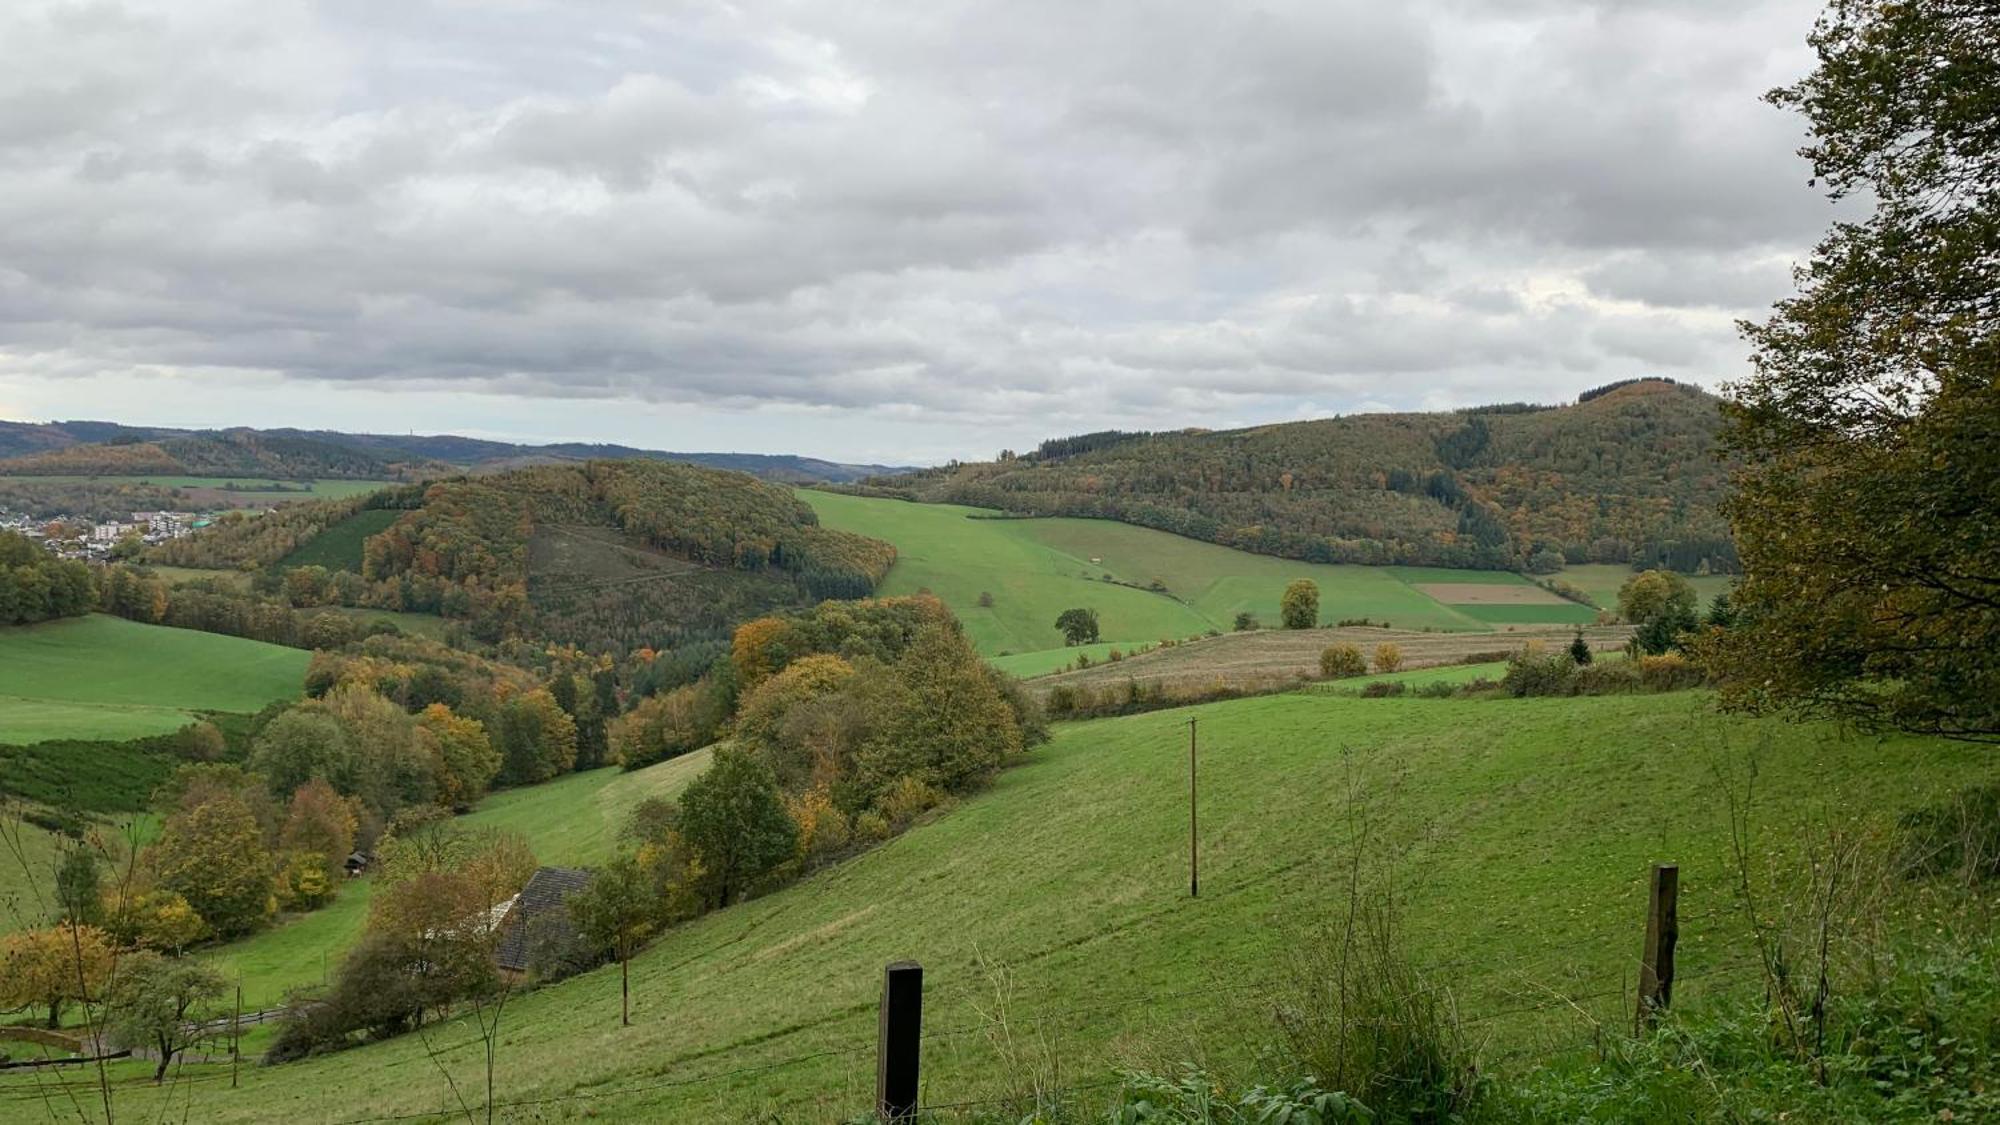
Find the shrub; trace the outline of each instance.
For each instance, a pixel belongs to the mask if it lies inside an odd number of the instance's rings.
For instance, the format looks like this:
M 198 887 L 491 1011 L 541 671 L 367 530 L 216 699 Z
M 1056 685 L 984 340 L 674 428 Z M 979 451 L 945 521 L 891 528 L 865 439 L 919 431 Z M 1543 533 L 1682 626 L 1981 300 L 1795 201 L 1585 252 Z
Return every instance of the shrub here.
M 1342 678 L 1366 674 L 1366 663 L 1359 649 L 1353 645 L 1344 643 L 1326 647 L 1320 655 L 1320 668 L 1322 676 L 1329 679 Z
M 1500 684 L 1513 697 L 1544 696 L 1561 696 L 1573 694 L 1577 668 L 1566 652 L 1548 653 L 1525 649 L 1509 660 L 1507 670 Z
M 1675 691 L 1701 686 L 1706 678 L 1700 667 L 1679 653 L 1663 653 L 1665 654 L 1641 656 L 1636 662 L 1641 685 L 1652 691 Z
M 1360 693 L 1363 698 L 1378 698 L 1404 695 L 1408 689 L 1406 685 L 1400 681 L 1377 681 L 1364 686 Z
M 893 831 L 900 831 L 925 812 L 940 805 L 945 796 L 935 788 L 912 776 L 905 775 L 898 778 L 877 800 L 877 807 Z
M 1078 702 L 1078 693 L 1074 687 L 1064 684 L 1052 688 L 1045 703 L 1045 708 L 1050 716 L 1067 716 L 1076 710 Z
M 983 608 L 989 608 L 993 607 L 995 603 L 993 595 L 989 592 L 983 591 L 978 595 L 977 604 Z
M 1593 664 L 1578 667 L 1573 682 L 1575 693 L 1581 695 L 1606 695 L 1637 691 L 1640 687 L 1637 664 L 1631 661 Z
M 1399 647 L 1389 642 L 1382 642 L 1375 647 L 1373 655 L 1374 670 L 1379 673 L 1394 673 L 1402 667 L 1402 658 Z
M 1437 681 L 1420 685 L 1414 689 L 1414 694 L 1421 698 L 1451 698 L 1461 694 L 1461 686 L 1447 681 Z
M 1568 649 L 1572 661 L 1579 666 L 1590 665 L 1593 661 L 1594 655 L 1590 646 L 1584 637 L 1582 631 L 1578 629 Z
M 1236 632 L 1253 631 L 1259 627 L 1257 617 L 1253 614 L 1246 611 L 1235 614 L 1233 627 Z

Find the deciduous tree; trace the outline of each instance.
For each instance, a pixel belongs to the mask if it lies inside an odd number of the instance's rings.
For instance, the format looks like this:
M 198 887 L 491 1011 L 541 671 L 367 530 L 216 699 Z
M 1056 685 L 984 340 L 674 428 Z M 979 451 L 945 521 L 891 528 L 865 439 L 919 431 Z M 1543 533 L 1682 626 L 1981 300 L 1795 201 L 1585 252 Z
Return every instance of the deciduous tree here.
M 1319 591 L 1317 585 L 1309 579 L 1298 579 L 1288 584 L 1281 598 L 1281 620 L 1286 629 L 1309 629 L 1317 626 L 1319 609 Z
M 228 983 L 218 971 L 198 959 L 166 957 L 146 950 L 125 956 L 107 989 L 107 1023 L 114 1039 L 132 1046 L 147 1046 L 159 1054 L 153 1080 L 158 1085 L 176 1056 L 209 1034 L 202 1027 L 203 1008 L 223 996 Z
M 610 951 L 621 967 L 621 1026 L 629 1026 L 629 960 L 657 925 L 659 904 L 651 882 L 638 860 L 630 854 L 621 854 L 593 873 L 588 883 L 568 900 L 567 907 L 578 932 L 595 947 Z
M 678 829 L 700 864 L 711 905 L 723 907 L 773 869 L 794 856 L 798 829 L 787 813 L 771 771 L 742 750 L 718 746 L 709 769 L 690 783 L 679 801 Z
M 1072 608 L 1064 611 L 1057 618 L 1055 627 L 1064 634 L 1066 645 L 1088 644 L 1097 641 L 1100 635 L 1098 615 L 1093 608 Z

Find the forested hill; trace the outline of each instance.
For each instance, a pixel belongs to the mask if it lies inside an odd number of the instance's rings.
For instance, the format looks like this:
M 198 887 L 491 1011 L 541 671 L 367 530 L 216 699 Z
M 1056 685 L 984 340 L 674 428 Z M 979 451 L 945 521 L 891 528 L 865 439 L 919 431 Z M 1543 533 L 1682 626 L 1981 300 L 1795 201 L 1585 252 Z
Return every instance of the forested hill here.
M 532 445 L 452 435 L 393 435 L 286 429 L 187 430 L 86 421 L 28 423 L 0 421 L 0 475 L 175 475 L 397 480 L 451 475 L 465 470 L 496 471 L 536 464 L 606 459 L 651 458 L 731 469 L 782 482 L 847 481 L 898 471 L 894 466 L 842 463 L 788 454 L 680 453 L 606 444 L 568 443 Z
M 874 539 L 820 527 L 813 511 L 785 488 L 736 472 L 655 460 L 609 460 L 529 468 L 393 488 L 359 499 L 287 506 L 265 516 L 228 518 L 207 530 L 154 548 L 148 561 L 171 565 L 269 570 L 296 605 L 338 604 L 431 613 L 467 622 L 480 639 L 530 638 L 616 651 L 719 636 L 737 622 L 772 610 L 870 594 L 895 560 L 894 548 Z M 313 552 L 337 564 L 300 566 L 293 556 L 323 537 L 344 549 Z
M 1735 557 L 1718 506 L 1729 472 L 1716 453 L 1720 401 L 1699 389 L 1662 380 L 1637 380 L 1586 393 L 1575 406 L 1512 405 L 1448 413 L 1363 415 L 1218 432 L 1100 433 L 1046 442 L 1034 453 L 863 482 L 853 491 L 990 507 L 1013 513 L 1111 518 L 1262 553 L 1325 562 L 1554 570 L 1556 552 L 1573 562 L 1647 562 L 1689 571 L 1735 569 Z

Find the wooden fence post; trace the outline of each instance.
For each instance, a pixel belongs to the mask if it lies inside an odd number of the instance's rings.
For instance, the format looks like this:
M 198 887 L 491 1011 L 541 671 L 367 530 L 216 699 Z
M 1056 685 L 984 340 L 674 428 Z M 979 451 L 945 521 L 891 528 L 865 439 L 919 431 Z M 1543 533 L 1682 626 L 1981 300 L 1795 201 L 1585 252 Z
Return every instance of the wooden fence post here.
M 1671 864 L 1655 864 L 1651 871 L 1649 907 L 1640 967 L 1635 1032 L 1642 1033 L 1654 1020 L 1658 1012 L 1669 1007 L 1674 976 L 1674 954 L 1678 936 L 1677 904 L 1678 882 L 1678 866 Z
M 886 1122 L 907 1122 L 915 1119 L 918 1106 L 922 1010 L 922 968 L 917 962 L 903 961 L 885 966 L 878 1030 L 877 1114 Z

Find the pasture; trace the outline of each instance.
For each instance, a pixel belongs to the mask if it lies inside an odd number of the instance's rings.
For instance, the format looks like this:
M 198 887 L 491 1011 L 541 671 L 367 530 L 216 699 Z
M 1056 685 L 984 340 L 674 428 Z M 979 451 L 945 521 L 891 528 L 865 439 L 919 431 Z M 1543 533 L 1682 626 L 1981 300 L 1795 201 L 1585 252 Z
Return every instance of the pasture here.
M 299 696 L 309 655 L 305 651 L 215 634 L 140 624 L 103 614 L 0 630 L 0 744 L 55 738 L 121 738 L 166 731 L 187 722 L 195 711 L 255 712 L 274 700 Z
M 1603 609 L 1616 611 L 1619 588 L 1637 573 L 1627 566 L 1615 564 L 1586 564 L 1569 566 L 1552 577 L 1568 582 L 1585 592 Z M 1703 576 L 1685 576 L 1697 593 L 1700 606 L 1705 610 L 1718 594 L 1726 592 L 1736 579 L 1724 574 Z
M 1803 869 L 1799 842 L 1833 816 L 1867 831 L 1990 773 L 1990 753 L 1978 747 L 1718 716 L 1703 691 L 1662 695 L 1563 699 L 1372 699 L 1300 693 L 1058 727 L 1055 738 L 980 794 L 884 845 L 787 888 L 670 931 L 632 963 L 633 1027 L 620 1029 L 615 966 L 511 1000 L 496 1073 L 500 1099 L 537 1101 L 542 1115 L 627 1120 L 846 1120 L 865 1106 L 873 1087 L 876 998 L 884 962 L 910 957 L 926 967 L 925 1101 L 968 1102 L 1006 1095 L 1042 1059 L 1057 1060 L 1060 1086 L 1104 1082 L 1115 1067 L 1201 1057 L 1236 1066 L 1270 1039 L 1272 1009 L 1295 950 L 1348 908 L 1347 873 L 1355 867 L 1399 884 L 1404 949 L 1474 1026 L 1489 1069 L 1524 1069 L 1555 1053 L 1589 1050 L 1595 1022 L 1625 1023 L 1648 864 L 1667 859 L 1681 864 L 1680 1008 L 1758 989 L 1748 932 L 1734 901 L 1725 792 L 1738 792 L 1754 763 L 1757 799 L 1750 816 L 1760 876 Z M 471 1020 L 461 1017 L 417 1035 L 281 1067 L 244 1069 L 241 1090 L 198 1080 L 221 1069 L 193 1065 L 177 1094 L 202 1120 L 321 1122 L 383 1114 L 453 1114 L 454 1094 L 482 1090 L 483 1064 Z M 1187 897 L 1187 719 L 1201 721 L 1202 895 Z M 118 1072 L 122 1113 L 155 1115 L 167 1104 L 133 1064 Z M 1922 892 L 1911 892 L 1884 920 L 1914 927 Z M 32 1090 L 32 1077 L 5 1076 L 0 1095 Z

